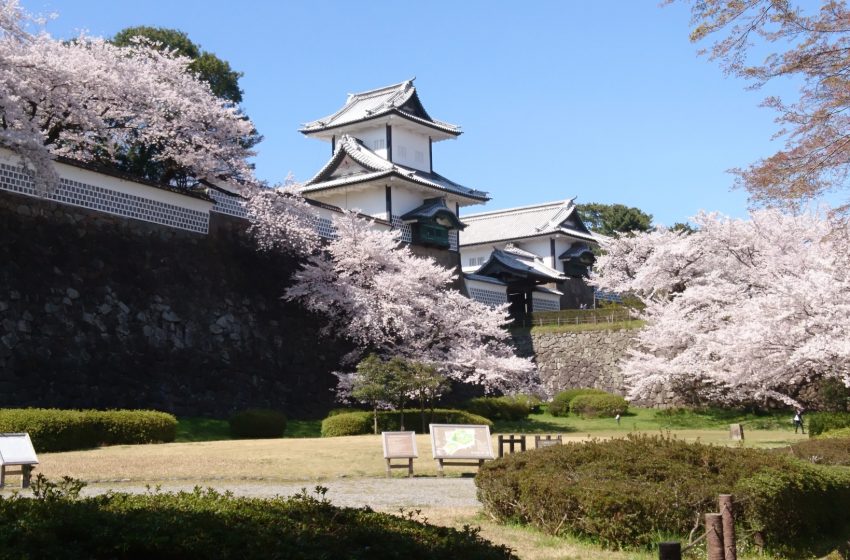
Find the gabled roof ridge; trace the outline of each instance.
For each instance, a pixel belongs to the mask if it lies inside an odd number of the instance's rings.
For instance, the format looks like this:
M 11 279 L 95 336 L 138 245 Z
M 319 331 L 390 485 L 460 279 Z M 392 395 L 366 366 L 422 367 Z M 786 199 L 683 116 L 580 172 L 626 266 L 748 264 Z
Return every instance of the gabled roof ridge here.
M 347 103 L 355 97 L 369 97 L 385 93 L 394 89 L 398 89 L 407 84 L 413 85 L 413 81 L 417 78 L 413 77 L 413 78 L 394 84 L 360 92 L 354 93 L 348 93 L 348 99 Z
M 542 232 L 551 230 L 560 226 L 562 222 L 566 220 L 574 211 L 575 213 L 577 207 L 574 203 L 575 197 L 564 202 L 562 206 L 558 208 L 556 212 L 552 215 L 550 219 L 536 228 L 537 230 Z
M 347 155 L 363 166 L 373 171 L 388 171 L 394 168 L 393 164 L 370 150 L 357 139 L 347 134 L 343 134 L 340 138 L 337 144 L 337 148 L 333 155 L 325 165 L 309 180 L 305 184 L 306 187 L 316 182 L 332 168 L 338 164 Z
M 470 214 L 463 216 L 464 220 L 469 219 L 493 217 L 500 215 L 518 213 L 535 210 L 550 206 L 560 206 L 573 200 L 575 198 L 571 199 L 555 201 L 505 209 Z

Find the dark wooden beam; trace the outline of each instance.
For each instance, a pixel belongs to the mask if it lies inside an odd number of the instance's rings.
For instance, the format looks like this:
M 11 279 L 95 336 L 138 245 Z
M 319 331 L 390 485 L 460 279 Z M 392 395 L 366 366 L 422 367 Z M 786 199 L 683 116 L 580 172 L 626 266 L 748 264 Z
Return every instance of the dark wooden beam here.
M 391 188 L 388 184 L 385 188 L 385 196 L 386 204 L 387 220 L 392 222 L 392 193 Z
M 386 127 L 386 138 L 387 160 L 392 162 L 392 130 L 391 125 L 387 124 Z

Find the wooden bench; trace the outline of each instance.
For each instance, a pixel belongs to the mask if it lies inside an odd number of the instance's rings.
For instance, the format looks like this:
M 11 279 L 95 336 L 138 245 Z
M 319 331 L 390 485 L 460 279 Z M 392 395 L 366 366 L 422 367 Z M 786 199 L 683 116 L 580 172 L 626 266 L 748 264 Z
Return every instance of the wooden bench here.
M 432 454 L 438 465 L 438 476 L 444 476 L 444 467 L 448 465 L 459 466 L 482 466 L 485 460 L 495 459 L 488 425 L 436 424 L 429 424 L 432 447 Z
M 32 471 L 39 462 L 28 433 L 0 433 L 0 488 L 5 487 L 5 478 L 7 474 L 21 474 L 21 487 L 26 488 L 30 486 Z M 20 467 L 19 471 L 8 471 L 7 467 Z

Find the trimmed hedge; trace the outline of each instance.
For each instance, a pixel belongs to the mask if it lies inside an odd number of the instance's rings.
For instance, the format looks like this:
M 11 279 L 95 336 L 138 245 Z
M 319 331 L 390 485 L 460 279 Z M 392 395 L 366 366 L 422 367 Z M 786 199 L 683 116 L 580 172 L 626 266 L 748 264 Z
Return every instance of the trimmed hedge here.
M 16 497 L 0 499 L 0 549 L 4 558 L 60 558 L 68 560 L 150 558 L 173 560 L 188 558 L 203 558 L 208 560 L 285 558 L 295 560 L 324 558 L 393 559 L 398 558 L 443 560 L 447 558 L 462 558 L 470 560 L 499 560 L 516 559 L 508 547 L 491 543 L 480 537 L 478 530 L 467 527 L 461 530 L 437 526 L 400 516 L 374 512 L 367 508 L 341 508 L 307 494 L 269 499 L 239 498 L 209 490 L 197 489 L 193 492 L 133 494 L 113 493 L 81 499 L 52 496 L 36 499 Z
M 532 404 L 528 397 L 523 398 L 504 396 L 499 397 L 480 397 L 471 399 L 462 404 L 462 409 L 477 415 L 493 420 L 517 421 L 526 419 L 532 411 Z
M 511 455 L 483 465 L 476 478 L 479 497 L 488 513 L 500 519 L 528 523 L 555 535 L 570 534 L 590 538 L 609 548 L 652 548 L 662 535 L 688 536 L 696 515 L 716 511 L 717 494 L 732 493 L 741 507 L 738 521 L 741 526 L 739 541 L 758 532 L 771 550 L 803 550 L 826 546 L 830 538 L 840 538 L 850 526 L 850 470 L 810 465 L 784 455 L 754 449 L 722 447 L 679 441 L 671 438 L 630 435 L 624 439 L 569 444 Z
M 813 463 L 831 465 L 850 466 L 850 429 L 844 429 L 848 433 L 842 438 L 829 438 L 825 437 L 806 440 L 795 443 L 788 448 L 789 452 L 797 458 Z M 834 432 L 827 432 L 828 435 Z
M 177 420 L 172 414 L 147 410 L 111 410 L 107 411 L 46 409 L 29 408 L 27 409 L 0 409 L 0 432 L 28 432 L 38 453 L 86 449 L 104 445 L 137 444 L 175 441 Z
M 578 416 L 601 417 L 612 417 L 624 414 L 628 409 L 628 403 L 624 398 L 616 395 L 608 394 L 586 394 L 575 397 L 570 403 L 570 413 Z
M 808 429 L 810 437 L 816 436 L 822 433 L 833 430 L 850 427 L 850 413 L 844 412 L 816 412 L 808 415 Z
M 285 431 L 287 423 L 286 415 L 278 411 L 265 409 L 249 409 L 233 415 L 229 420 L 229 424 L 231 436 L 236 439 L 277 438 L 282 437 Z
M 570 404 L 573 399 L 581 395 L 586 395 L 590 394 L 599 395 L 609 394 L 602 390 L 593 388 L 577 388 L 560 392 L 554 396 L 553 400 L 548 406 L 548 412 L 552 415 L 557 417 L 562 416 L 567 416 L 570 411 Z
M 321 432 L 322 437 L 330 437 L 369 434 L 373 434 L 373 412 L 350 412 L 327 417 L 322 421 Z M 458 424 L 483 424 L 493 427 L 493 422 L 486 418 L 462 410 L 444 409 L 435 409 L 431 423 Z M 378 411 L 378 431 L 392 431 L 399 430 L 400 424 L 400 413 L 396 411 Z M 405 410 L 405 430 L 422 433 L 418 409 Z M 430 418 L 430 412 L 425 413 Z

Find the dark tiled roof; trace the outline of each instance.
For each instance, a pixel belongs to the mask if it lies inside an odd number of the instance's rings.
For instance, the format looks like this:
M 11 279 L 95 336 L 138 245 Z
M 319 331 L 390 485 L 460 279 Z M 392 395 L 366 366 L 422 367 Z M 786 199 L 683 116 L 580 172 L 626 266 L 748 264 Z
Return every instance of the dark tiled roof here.
M 525 276 L 540 281 L 547 282 L 564 280 L 565 276 L 559 272 L 545 265 L 538 259 L 527 259 L 519 258 L 504 251 L 494 248 L 488 261 L 481 266 L 477 272 L 480 275 L 488 275 L 488 269 L 494 268 L 504 267 L 521 276 Z
M 406 222 L 411 221 L 417 221 L 421 219 L 433 219 L 440 214 L 448 214 L 449 218 L 452 222 L 454 227 L 461 230 L 466 227 L 447 206 L 444 198 L 440 197 L 426 200 L 424 204 L 408 212 L 401 216 L 401 220 Z
M 449 193 L 479 201 L 489 200 L 487 193 L 462 186 L 436 173 L 422 171 L 391 162 L 371 151 L 359 140 L 349 135 L 342 135 L 337 144 L 337 150 L 329 161 L 313 178 L 306 182 L 301 191 L 305 196 L 315 192 L 392 176 L 397 177 L 445 193 Z M 335 178 L 330 176 L 346 155 L 363 167 L 363 171 Z
M 425 111 L 411 79 L 401 83 L 355 94 L 350 94 L 344 106 L 329 116 L 304 124 L 300 131 L 305 134 L 309 134 L 373 119 L 393 114 L 453 135 L 461 135 L 459 126 L 434 119 Z
M 568 200 L 463 216 L 464 222 L 468 224 L 460 245 L 466 246 L 531 238 L 559 233 L 596 244 L 598 242 L 581 221 L 574 201 Z

